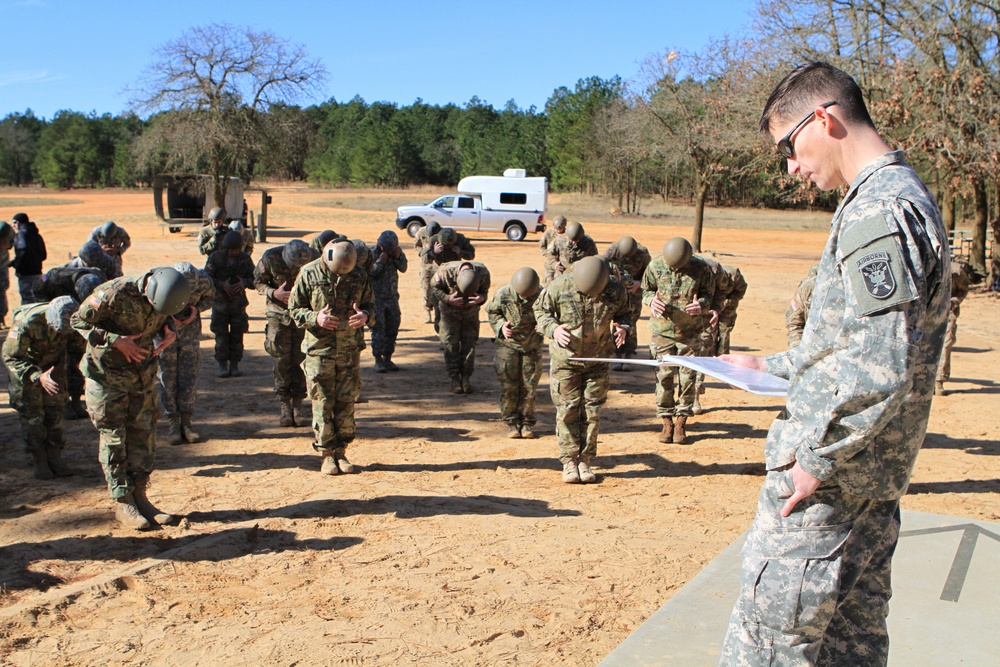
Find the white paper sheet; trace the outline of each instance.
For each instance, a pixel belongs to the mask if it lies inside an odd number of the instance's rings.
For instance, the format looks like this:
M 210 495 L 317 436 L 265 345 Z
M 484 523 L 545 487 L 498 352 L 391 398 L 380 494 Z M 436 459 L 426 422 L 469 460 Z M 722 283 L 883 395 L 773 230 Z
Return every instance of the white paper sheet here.
M 770 396 L 787 396 L 788 381 L 770 374 L 732 364 L 715 357 L 704 357 L 669 355 L 664 355 L 658 359 L 580 358 L 571 358 L 578 361 L 602 361 L 610 363 L 626 363 L 651 366 L 671 365 L 684 366 L 705 374 L 731 385 L 759 395 Z

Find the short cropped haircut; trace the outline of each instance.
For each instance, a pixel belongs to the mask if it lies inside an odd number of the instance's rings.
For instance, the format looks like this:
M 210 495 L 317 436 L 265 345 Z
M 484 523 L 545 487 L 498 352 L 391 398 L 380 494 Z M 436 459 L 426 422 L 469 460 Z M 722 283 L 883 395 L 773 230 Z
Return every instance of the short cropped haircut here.
M 848 124 L 874 126 L 860 88 L 851 76 L 827 63 L 819 61 L 799 66 L 783 78 L 771 94 L 765 105 L 758 128 L 762 134 L 769 134 L 773 122 L 783 120 L 797 120 L 818 105 L 835 100 L 843 112 L 843 118 Z

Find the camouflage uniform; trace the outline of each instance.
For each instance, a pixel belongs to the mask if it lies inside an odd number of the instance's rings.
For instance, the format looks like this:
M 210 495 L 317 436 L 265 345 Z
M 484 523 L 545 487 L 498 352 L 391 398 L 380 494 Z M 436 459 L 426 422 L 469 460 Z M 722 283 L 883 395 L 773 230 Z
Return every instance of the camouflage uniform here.
M 215 252 L 222 249 L 222 242 L 225 236 L 230 230 L 228 226 L 224 226 L 220 229 L 215 229 L 213 225 L 210 223 L 201 229 L 198 240 L 199 250 L 202 255 L 209 256 Z
M 425 263 L 430 272 L 430 276 L 428 284 L 428 294 L 430 302 L 430 306 L 434 311 L 434 323 L 435 331 L 440 333 L 440 323 L 441 315 L 436 293 L 433 288 L 433 278 L 439 267 L 447 263 L 462 260 L 473 260 L 475 256 L 475 249 L 464 235 L 456 233 L 456 241 L 451 245 L 445 246 L 439 256 L 434 251 L 434 245 L 439 242 L 440 232 L 427 239 L 426 244 L 420 251 L 423 272 Z
M 486 266 L 479 262 L 461 261 L 453 261 L 441 265 L 432 281 L 432 286 L 440 311 L 440 338 L 443 346 L 446 371 L 454 386 L 458 384 L 466 386 L 474 371 L 475 350 L 479 337 L 480 322 L 479 317 L 480 306 L 471 304 L 461 307 L 452 306 L 445 301 L 446 297 L 457 292 L 457 280 L 461 267 L 466 264 L 471 264 L 480 281 L 477 294 L 486 299 L 490 285 L 490 274 Z
M 79 256 L 72 259 L 62 266 L 65 268 L 72 268 L 76 269 L 85 268 L 95 268 L 101 271 L 108 280 L 123 276 L 120 268 L 114 261 L 112 257 L 105 254 L 103 260 L 98 264 L 92 267 L 85 263 Z
M 131 246 L 131 240 L 129 235 L 125 229 L 120 226 L 116 226 L 115 231 L 110 237 L 106 237 L 102 230 L 103 225 L 93 228 L 88 240 L 95 242 L 102 246 L 118 246 L 119 250 L 118 254 L 112 255 L 108 255 L 112 260 L 115 266 L 115 277 L 123 275 L 123 255 Z
M 810 270 L 809 275 L 800 282 L 785 313 L 788 345 L 792 347 L 798 345 L 801 340 L 808 316 L 819 265 L 814 265 Z
M 252 255 L 255 245 L 255 240 L 253 232 L 245 225 L 241 221 L 235 228 L 231 227 L 229 229 L 240 233 L 243 243 L 241 250 L 249 255 Z
M 533 308 L 538 299 L 538 294 L 528 299 L 521 297 L 509 283 L 498 289 L 486 307 L 488 317 L 495 334 L 496 351 L 494 364 L 500 383 L 500 403 L 501 419 L 511 427 L 535 426 L 535 402 L 537 388 L 542 371 L 542 345 L 545 337 L 536 331 L 536 321 Z M 513 330 L 510 338 L 503 337 L 502 326 L 509 322 Z
M 578 291 L 571 274 L 556 277 L 540 295 L 534 306 L 535 317 L 542 332 L 550 338 L 550 393 L 556 409 L 556 430 L 561 462 L 565 463 L 579 457 L 596 455 L 601 406 L 606 402 L 609 384 L 609 365 L 605 362 L 589 362 L 573 361 L 569 357 L 611 357 L 615 350 L 612 322 L 628 327 L 631 320 L 631 308 L 627 293 L 621 282 L 612 276 L 605 290 L 593 299 Z M 568 348 L 561 347 L 553 337 L 553 331 L 562 324 L 573 337 Z
M 684 308 L 697 296 L 703 312 L 708 310 L 714 297 L 715 279 L 708 265 L 699 256 L 692 256 L 687 265 L 678 270 L 671 269 L 661 255 L 652 260 L 643 277 L 643 303 L 649 305 L 655 295 L 667 306 L 663 315 L 658 317 L 651 313 L 649 323 L 651 333 L 650 354 L 653 359 L 665 354 L 688 356 L 697 355 L 701 347 L 700 337 L 704 328 L 703 314 L 689 315 Z M 695 371 L 683 367 L 676 367 L 679 378 L 678 397 L 674 398 L 674 367 L 658 366 L 656 373 L 656 389 L 657 417 L 692 416 L 695 393 Z
M 9 371 L 8 393 L 11 407 L 18 412 L 26 451 L 35 456 L 58 455 L 64 447 L 63 415 L 66 398 L 66 344 L 70 337 L 79 337 L 76 332 L 60 333 L 48 324 L 46 316 L 48 303 L 31 305 L 15 310 L 11 329 L 2 347 L 3 360 Z M 52 379 L 58 383 L 60 390 L 56 395 L 47 394 L 40 382 L 41 374 L 52 368 Z
M 0 324 L 5 323 L 9 308 L 7 295 L 10 285 L 9 269 L 10 265 L 10 251 L 5 249 L 0 249 Z
M 247 309 L 249 302 L 246 295 L 246 289 L 241 290 L 235 295 L 226 294 L 224 287 L 241 280 L 245 289 L 254 285 L 254 264 L 249 255 L 242 251 L 235 257 L 230 257 L 227 250 L 218 250 L 210 255 L 204 270 L 213 281 L 216 292 L 212 311 L 210 328 L 215 337 L 215 360 L 221 364 L 226 362 L 237 363 L 241 360 L 244 352 L 243 335 L 249 328 Z
M 740 302 L 745 296 L 748 285 L 739 268 L 727 266 L 722 266 L 729 276 L 730 288 L 723 301 L 719 316 L 718 326 L 719 330 L 719 337 L 717 349 L 717 354 L 729 354 L 731 333 L 737 318 L 737 310 Z
M 935 375 L 947 323 L 950 273 L 947 236 L 933 198 L 899 151 L 876 158 L 858 174 L 836 214 L 817 274 L 814 302 L 799 346 L 766 358 L 766 371 L 791 380 L 785 409 L 768 432 L 765 451 L 767 470 L 756 517 L 743 550 L 743 585 L 723 647 L 721 664 L 774 665 L 885 665 L 889 648 L 885 621 L 890 593 L 890 566 L 899 531 L 899 499 L 905 492 L 928 422 Z M 822 482 L 816 492 L 798 503 L 786 519 L 778 512 L 793 491 L 791 472 L 794 463 Z
M 297 326 L 290 315 L 287 304 L 273 298 L 273 292 L 284 285 L 290 289 L 296 278 L 283 259 L 284 246 L 276 246 L 264 252 L 254 271 L 254 285 L 257 291 L 265 297 L 265 314 L 266 322 L 264 348 L 273 360 L 274 391 L 280 401 L 300 400 L 306 397 L 306 381 L 302 366 L 305 355 L 302 347 L 305 331 Z
M 951 371 L 951 352 L 957 340 L 957 320 L 960 314 L 961 305 L 970 291 L 970 280 L 967 264 L 955 263 L 952 268 L 951 277 L 952 281 L 948 320 L 941 359 L 936 376 L 936 382 L 941 384 L 940 391 L 943 391 L 943 382 L 950 379 Z
M 714 292 L 708 309 L 703 311 L 702 316 L 703 329 L 699 338 L 700 348 L 695 356 L 716 356 L 719 340 L 719 331 L 717 326 L 712 326 L 712 316 L 710 311 L 721 312 L 727 294 L 732 287 L 729 275 L 718 261 L 711 258 L 698 255 L 698 257 L 708 265 L 714 280 Z M 698 373 L 700 383 L 703 374 Z
M 541 282 L 542 286 L 547 286 L 555 276 L 555 266 L 557 262 L 557 258 L 552 254 L 553 246 L 556 239 L 565 234 L 565 228 L 560 232 L 553 226 L 546 230 L 539 242 L 539 250 L 543 257 L 544 265 L 544 272 Z
M 570 269 L 574 263 L 588 256 L 593 256 L 598 254 L 596 243 L 589 235 L 584 234 L 580 240 L 576 242 L 571 241 L 566 234 L 558 235 L 549 248 L 549 258 L 553 259 L 555 275 L 560 275 Z
M 205 271 L 194 268 L 195 279 L 186 274 L 191 290 L 189 305 L 198 311 L 193 320 L 186 325 L 182 325 L 177 321 L 189 315 L 186 308 L 171 319 L 178 338 L 160 354 L 157 386 L 162 415 L 173 423 L 189 423 L 196 401 L 196 392 L 200 369 L 200 340 L 202 332 L 202 321 L 201 314 L 213 306 L 215 295 L 215 289 L 212 280 Z M 158 336 L 155 342 L 159 344 L 161 340 Z
M 374 324 L 374 297 L 367 275 L 357 267 L 348 274 L 340 276 L 332 272 L 321 258 L 305 265 L 295 281 L 288 303 L 289 313 L 297 325 L 305 329 L 303 348 L 306 354 L 303 366 L 308 383 L 313 412 L 314 448 L 322 453 L 342 452 L 355 437 L 356 429 L 354 413 L 356 400 L 360 391 L 356 373 L 360 360 L 357 335 L 348 325 L 348 318 L 355 313 L 354 304 L 368 313 L 368 325 Z M 317 323 L 317 314 L 328 306 L 331 314 L 340 320 L 337 330 L 322 329 Z
M 385 260 L 381 259 L 382 250 L 377 245 L 371 256 L 376 257 L 370 273 L 370 277 L 375 300 L 375 325 L 372 330 L 372 353 L 377 357 L 391 357 L 395 350 L 395 346 L 401 321 L 400 298 L 398 288 L 398 274 L 407 272 L 408 261 L 401 248 L 397 246 L 399 253 L 398 257 L 388 256 Z
M 154 340 L 169 319 L 155 310 L 143 293 L 143 287 L 150 272 L 142 275 L 118 278 L 100 286 L 82 304 L 71 324 L 87 338 L 87 352 L 82 363 L 83 374 L 86 378 L 86 403 L 93 422 L 100 433 L 100 460 L 106 476 L 111 497 L 117 499 L 131 494 L 135 487 L 134 478 L 148 476 L 154 465 L 156 409 L 155 380 L 159 358 L 153 356 Z M 139 362 L 129 362 L 113 345 L 119 337 L 137 335 L 133 342 L 150 354 Z
M 605 257 L 608 261 L 612 274 L 619 278 L 628 291 L 631 308 L 631 324 L 625 344 L 619 351 L 619 356 L 631 357 L 635 354 L 637 347 L 637 330 L 636 326 L 642 313 L 642 295 L 641 284 L 643 276 L 651 261 L 651 255 L 646 247 L 638 243 L 635 252 L 629 257 L 624 257 L 620 252 L 616 241 L 605 251 Z

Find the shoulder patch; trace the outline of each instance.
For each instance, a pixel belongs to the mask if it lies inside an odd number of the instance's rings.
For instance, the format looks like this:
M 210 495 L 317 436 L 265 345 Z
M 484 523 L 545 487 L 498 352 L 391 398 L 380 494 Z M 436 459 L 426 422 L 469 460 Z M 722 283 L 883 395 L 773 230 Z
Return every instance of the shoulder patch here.
M 102 301 L 97 294 L 93 294 L 88 298 L 88 302 L 93 306 L 98 308 L 102 305 Z
M 9 332 L 8 336 L 9 338 L 14 340 L 18 339 L 19 335 L 19 332 L 15 329 L 11 329 Z
M 856 261 L 857 268 L 861 273 L 866 290 L 872 297 L 882 300 L 889 298 L 896 291 L 896 280 L 893 274 L 893 270 L 888 253 L 880 251 L 867 254 Z

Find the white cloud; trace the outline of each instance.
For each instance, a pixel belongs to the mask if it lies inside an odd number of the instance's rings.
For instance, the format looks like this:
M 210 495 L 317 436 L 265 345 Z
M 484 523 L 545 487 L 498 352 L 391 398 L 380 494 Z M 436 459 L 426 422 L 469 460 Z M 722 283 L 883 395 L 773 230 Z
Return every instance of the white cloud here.
M 45 70 L 24 70 L 20 71 L 8 72 L 0 75 L 0 87 L 28 83 L 52 81 L 58 80 L 64 77 L 59 76 L 51 76 L 49 72 Z

